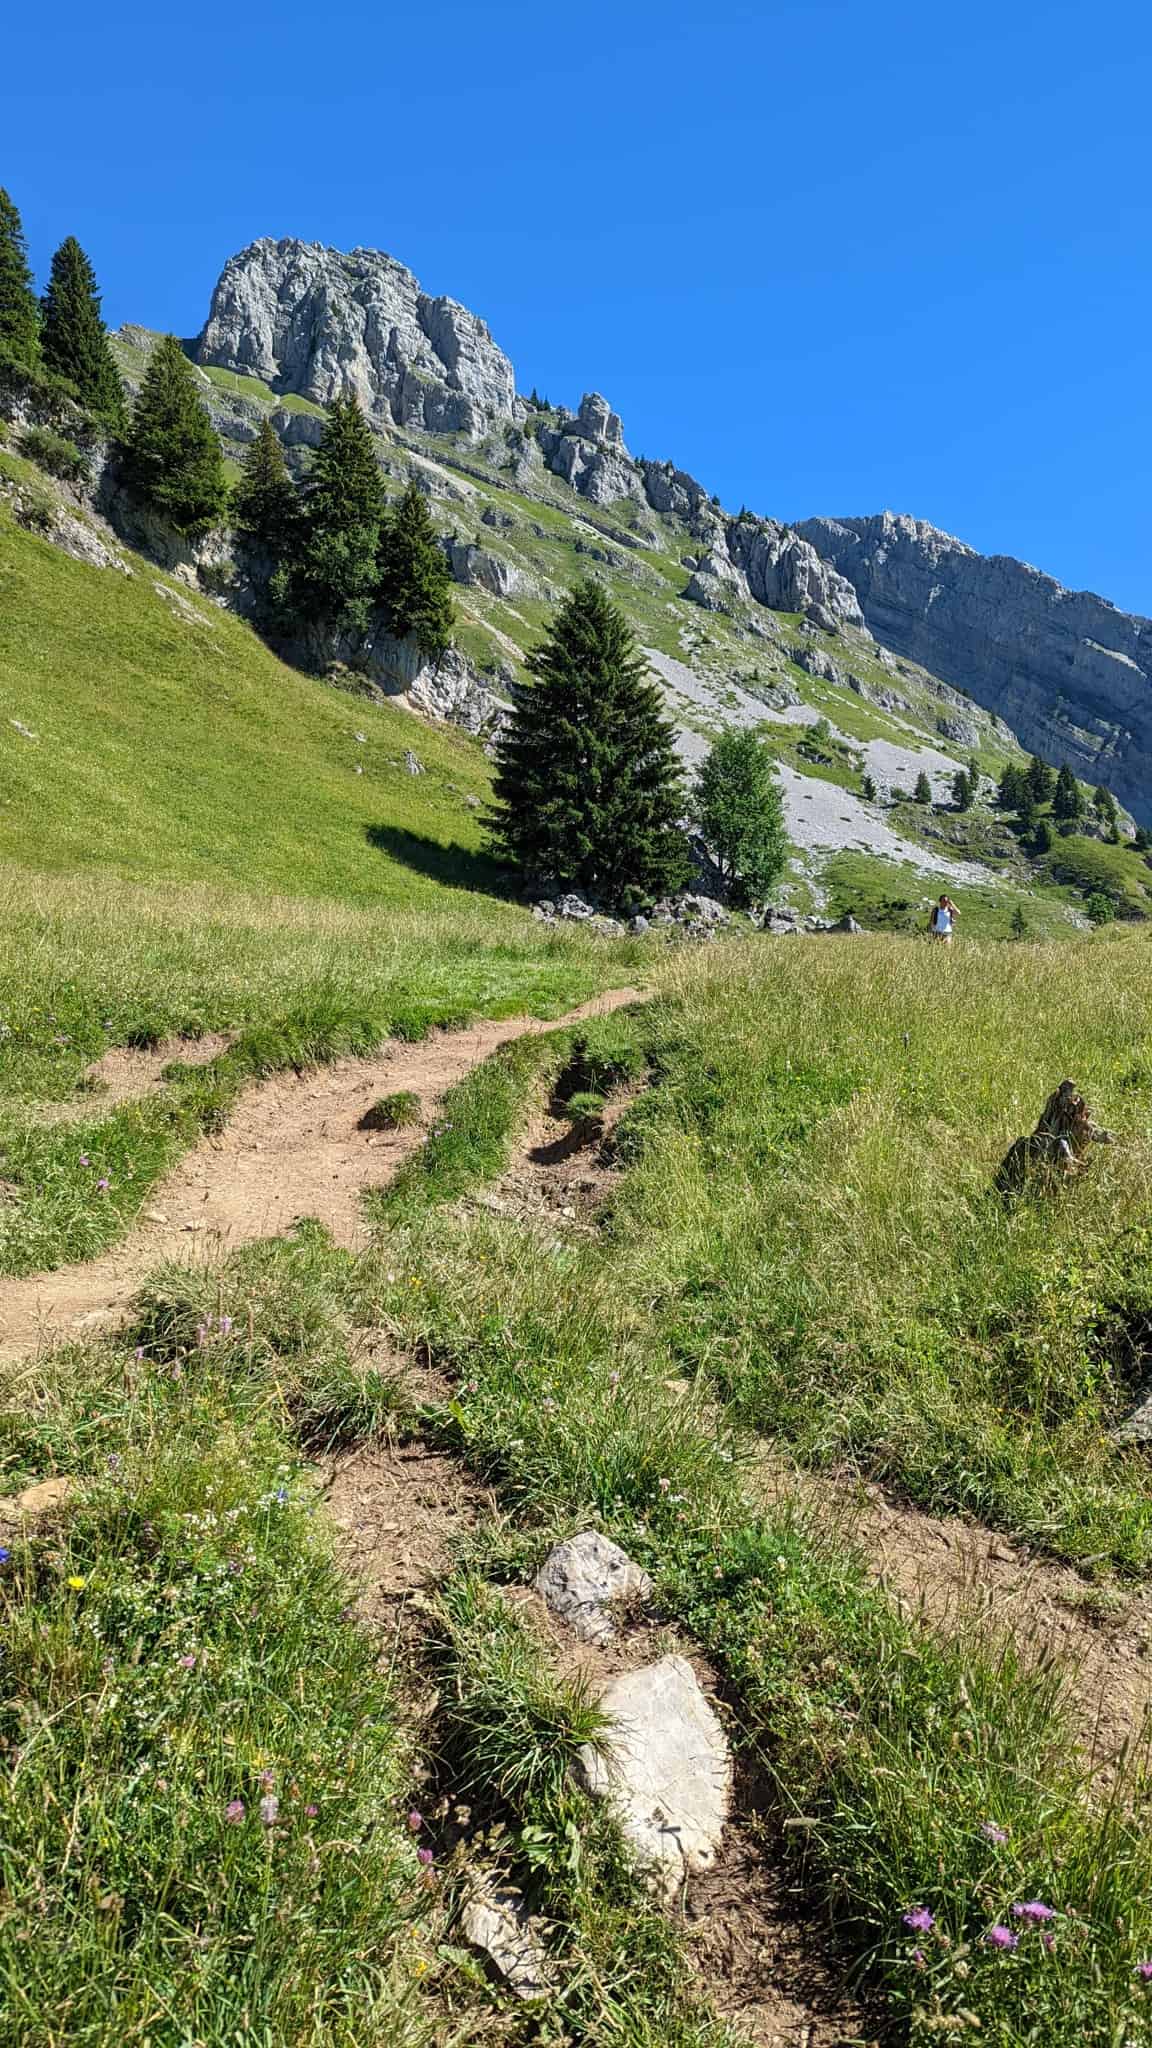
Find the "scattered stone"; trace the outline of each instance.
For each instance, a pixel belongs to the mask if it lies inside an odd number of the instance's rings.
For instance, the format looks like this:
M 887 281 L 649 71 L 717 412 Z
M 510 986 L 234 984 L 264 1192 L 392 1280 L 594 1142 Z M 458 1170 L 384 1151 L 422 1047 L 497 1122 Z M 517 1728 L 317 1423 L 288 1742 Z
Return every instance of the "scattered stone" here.
M 862 933 L 864 929 L 853 916 L 851 912 L 847 912 L 839 921 L 825 928 L 835 933 L 856 935 Z
M 413 750 L 407 749 L 404 756 L 404 765 L 407 773 L 411 776 L 419 776 L 426 772 L 423 764 Z
M 538 1925 L 527 1912 L 521 1893 L 510 1885 L 497 1885 L 487 1879 L 477 1879 L 462 1909 L 461 1926 L 466 1939 L 486 1956 L 515 1995 L 528 2001 L 549 1996 L 548 1958 L 536 1930 Z
M 594 906 L 583 896 L 575 892 L 567 892 L 555 901 L 554 912 L 558 918 L 573 921 L 588 921 L 597 915 Z
M 11 1529 L 41 1520 L 68 1503 L 76 1488 L 76 1481 L 66 1474 L 35 1483 L 18 1494 L 0 1500 L 0 1528 Z
M 1138 1400 L 1129 1412 L 1110 1433 L 1113 1441 L 1119 1443 L 1152 1444 L 1152 1385 L 1147 1385 L 1142 1391 Z
M 549 1608 L 584 1641 L 603 1642 L 615 1633 L 609 1609 L 623 1599 L 648 1600 L 653 1586 L 647 1574 L 617 1545 L 598 1531 L 585 1531 L 554 1547 L 536 1577 L 536 1588 Z
M 1114 1134 L 1093 1123 L 1088 1105 L 1073 1080 L 1066 1078 L 1048 1098 L 1033 1134 L 1016 1139 L 997 1170 L 994 1186 L 1004 1196 L 1018 1195 L 1030 1188 L 1049 1193 L 1086 1169 L 1088 1149 L 1094 1144 L 1114 1144 Z
M 584 1745 L 578 1755 L 578 1770 L 591 1796 L 612 1799 L 638 1866 L 665 1897 L 673 1897 L 687 1874 L 706 1870 L 713 1864 L 728 1812 L 731 1774 L 730 1755 L 723 1730 L 688 1661 L 674 1656 L 612 1679 L 600 1697 L 607 1724 L 597 1744 Z
M 628 929 L 633 935 L 641 935 L 648 932 L 650 928 L 649 918 L 638 912 L 630 919 Z
M 156 1225 L 168 1225 L 169 1219 L 166 1214 L 155 1209 L 151 1209 L 144 1212 L 143 1221 Z

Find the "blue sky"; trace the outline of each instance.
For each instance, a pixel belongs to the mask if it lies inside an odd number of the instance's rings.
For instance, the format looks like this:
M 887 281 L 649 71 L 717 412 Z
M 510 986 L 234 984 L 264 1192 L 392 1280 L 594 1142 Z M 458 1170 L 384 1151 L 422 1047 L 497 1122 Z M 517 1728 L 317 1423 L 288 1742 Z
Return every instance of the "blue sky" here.
M 101 10 L 63 0 L 45 17 L 24 6 L 7 25 L 0 102 L 0 178 L 21 207 L 38 274 L 65 233 L 76 233 L 98 266 L 108 318 L 195 332 L 225 256 L 262 233 L 382 248 L 483 315 L 515 363 L 519 386 L 574 405 L 585 388 L 600 388 L 621 413 L 633 451 L 677 460 L 729 503 L 786 518 L 895 508 L 934 521 L 987 552 L 1010 552 L 1127 607 L 1152 613 L 1149 356 L 1152 297 L 1147 89 L 1152 22 L 1135 0 L 1000 0 L 944 9 L 926 0 L 789 0 L 757 4 L 593 0 L 563 12 L 509 0 L 403 8 L 349 4 L 161 9 L 118 0 Z

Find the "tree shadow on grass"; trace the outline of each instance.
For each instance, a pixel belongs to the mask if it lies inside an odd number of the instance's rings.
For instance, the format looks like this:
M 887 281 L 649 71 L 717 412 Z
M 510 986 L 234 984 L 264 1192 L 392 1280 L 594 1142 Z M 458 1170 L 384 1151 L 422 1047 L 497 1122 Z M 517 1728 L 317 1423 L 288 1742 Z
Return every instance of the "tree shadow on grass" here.
M 514 872 L 490 855 L 452 843 L 446 844 L 422 834 L 389 824 L 373 824 L 366 827 L 366 837 L 372 846 L 409 869 L 439 883 L 509 900 L 518 900 L 518 890 Z

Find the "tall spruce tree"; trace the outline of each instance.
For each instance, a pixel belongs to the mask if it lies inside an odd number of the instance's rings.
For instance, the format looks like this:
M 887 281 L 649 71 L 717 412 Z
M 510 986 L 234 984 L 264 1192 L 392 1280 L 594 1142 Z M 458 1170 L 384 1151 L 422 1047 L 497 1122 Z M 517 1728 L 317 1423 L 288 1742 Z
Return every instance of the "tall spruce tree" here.
M 1030 758 L 1027 772 L 1027 779 L 1034 801 L 1037 805 L 1052 801 L 1056 785 L 1056 776 L 1051 767 L 1040 757 L 1034 754 Z
M 1085 806 L 1084 796 L 1074 772 L 1069 764 L 1065 763 L 1059 770 L 1052 806 L 1053 816 L 1060 822 L 1075 822 L 1082 818 Z
M 914 801 L 921 805 L 930 806 L 933 800 L 931 783 L 925 771 L 921 771 L 917 777 L 914 790 Z
M 125 393 L 110 348 L 101 313 L 101 301 L 92 265 L 77 240 L 69 236 L 58 248 L 52 260 L 49 283 L 42 301 L 41 346 L 45 367 L 70 381 L 77 391 L 82 404 L 118 432 L 126 423 Z
M 562 601 L 543 642 L 527 659 L 532 681 L 512 686 L 513 713 L 498 742 L 492 830 L 495 844 L 531 880 L 583 891 L 619 909 L 660 894 L 687 880 L 691 864 L 678 822 L 684 807 L 682 772 L 658 692 L 639 657 L 626 620 L 599 585 L 583 581 Z
M 31 369 L 39 362 L 39 310 L 33 287 L 21 217 L 8 192 L 0 187 L 0 349 L 21 365 Z
M 231 504 L 233 525 L 267 552 L 278 564 L 293 553 L 298 540 L 300 520 L 299 497 L 287 470 L 281 441 L 266 416 L 245 453 L 241 475 L 233 490 Z
M 335 399 L 329 411 L 304 500 L 303 532 L 292 588 L 292 600 L 297 611 L 351 633 L 365 633 L 377 600 L 379 577 L 377 558 L 386 499 L 372 434 L 355 397 Z
M 154 347 L 133 412 L 125 445 L 125 476 L 131 490 L 179 532 L 191 538 L 205 532 L 222 518 L 227 504 L 227 484 L 219 440 L 197 393 L 193 371 L 175 336 L 164 336 Z
M 380 549 L 380 598 L 389 633 L 398 639 L 413 637 L 425 659 L 439 663 L 450 644 L 454 615 L 450 592 L 451 576 L 424 498 L 415 483 L 409 484 L 382 530 Z
M 776 777 L 775 761 L 764 742 L 753 732 L 728 729 L 714 741 L 696 776 L 695 813 L 701 832 L 732 900 L 744 906 L 763 902 L 787 864 L 788 852 L 782 797 Z

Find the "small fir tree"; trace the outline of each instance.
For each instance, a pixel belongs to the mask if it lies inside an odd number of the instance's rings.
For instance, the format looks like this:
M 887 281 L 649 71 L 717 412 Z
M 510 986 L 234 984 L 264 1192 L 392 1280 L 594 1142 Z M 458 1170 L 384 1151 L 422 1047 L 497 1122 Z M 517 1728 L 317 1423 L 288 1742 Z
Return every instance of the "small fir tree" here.
M 1027 774 L 1028 785 L 1035 803 L 1040 805 L 1051 801 L 1055 792 L 1056 778 L 1053 770 L 1042 758 L 1034 754 L 1030 758 Z
M 354 633 L 366 632 L 378 596 L 377 558 L 386 497 L 371 431 L 355 398 L 346 396 L 332 403 L 315 459 L 304 504 L 304 526 L 292 594 L 297 611 Z
M 33 287 L 21 217 L 8 192 L 0 187 L 0 350 L 25 367 L 34 368 L 39 360 L 39 311 Z
M 862 777 L 861 788 L 864 801 L 875 802 L 877 797 L 877 788 L 873 777 L 866 772 Z
M 914 791 L 914 801 L 919 805 L 930 806 L 932 802 L 932 790 L 930 781 L 926 772 L 921 771 L 917 778 Z
M 197 392 L 193 371 L 176 338 L 168 334 L 155 344 L 133 412 L 125 446 L 125 475 L 130 489 L 180 533 L 192 538 L 207 531 L 223 517 L 227 503 L 227 484 L 219 441 Z
M 414 638 L 424 658 L 438 664 L 450 645 L 454 616 L 450 592 L 451 575 L 422 493 L 413 481 L 406 489 L 383 529 L 380 546 L 380 598 L 388 630 L 396 639 Z
M 1053 834 L 1052 829 L 1047 819 L 1043 817 L 1038 817 L 1033 831 L 1031 844 L 1033 853 L 1038 857 L 1042 857 L 1051 851 L 1053 843 Z
M 1018 765 L 1011 762 L 1005 765 L 1000 777 L 997 790 L 997 807 L 1004 811 L 1015 811 L 1019 803 L 1023 774 Z
M 967 772 L 961 768 L 953 777 L 952 790 L 953 801 L 960 811 L 965 812 L 971 808 L 975 792 L 970 778 Z
M 241 475 L 232 493 L 232 517 L 235 528 L 265 550 L 278 564 L 294 552 L 298 539 L 300 518 L 298 496 L 287 470 L 282 445 L 268 417 L 263 419 L 256 436 L 246 451 Z
M 101 301 L 92 265 L 75 237 L 68 237 L 54 253 L 49 282 L 42 303 L 41 346 L 45 367 L 70 381 L 85 406 L 118 433 L 126 423 L 125 393 L 111 351 L 101 312 Z
M 1010 931 L 1013 939 L 1019 941 L 1023 940 L 1029 935 L 1029 928 L 1027 919 L 1022 907 L 1018 904 L 1014 907 L 1010 922 Z
M 1035 827 L 1037 816 L 1037 807 L 1027 775 L 1021 776 L 1016 808 L 1020 826 L 1024 832 L 1029 832 Z
M 978 759 L 974 755 L 969 759 L 968 768 L 968 778 L 972 788 L 973 802 L 979 797 L 982 781 L 982 773 Z
M 1093 811 L 1098 821 L 1105 827 L 1115 827 L 1118 821 L 1118 812 L 1115 799 L 1110 790 L 1105 785 L 1098 785 L 1094 792 L 1092 802 Z
M 661 698 L 638 655 L 625 619 L 598 584 L 583 581 L 561 603 L 543 642 L 527 659 L 531 682 L 512 686 L 513 714 L 498 741 L 492 831 L 495 845 L 531 879 L 585 891 L 618 908 L 652 898 L 687 881 L 691 867 L 678 822 L 684 805 L 682 771 L 675 752 L 673 730 L 662 714 Z
M 1062 822 L 1075 822 L 1082 818 L 1084 810 L 1084 797 L 1079 783 L 1070 765 L 1066 763 L 1059 769 L 1052 805 L 1054 818 Z
M 713 744 L 698 773 L 695 788 L 695 812 L 701 833 L 715 861 L 732 901 L 745 907 L 762 902 L 784 869 L 788 853 L 782 798 L 776 778 L 774 758 L 753 732 L 727 730 Z

